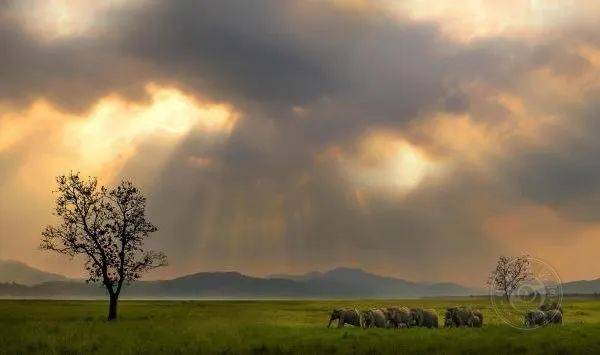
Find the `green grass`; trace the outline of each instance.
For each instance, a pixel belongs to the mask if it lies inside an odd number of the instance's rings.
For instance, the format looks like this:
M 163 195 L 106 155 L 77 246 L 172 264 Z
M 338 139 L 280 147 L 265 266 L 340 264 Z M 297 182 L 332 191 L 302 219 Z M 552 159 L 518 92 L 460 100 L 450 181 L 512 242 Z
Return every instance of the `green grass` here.
M 0 354 L 35 353 L 65 354 L 86 353 L 146 354 L 161 353 L 211 353 L 234 354 L 239 353 L 274 354 L 297 353 L 367 353 L 371 354 L 388 353 L 502 353 L 509 354 L 532 353 L 600 353 L 600 301 L 588 299 L 569 299 L 564 302 L 565 325 L 526 331 L 515 329 L 501 322 L 490 307 L 486 298 L 382 301 L 376 300 L 310 301 L 120 301 L 119 321 L 110 323 L 105 321 L 107 303 L 100 301 L 60 301 L 0 300 Z M 366 308 L 375 306 L 394 305 L 418 306 L 437 309 L 442 323 L 444 307 L 467 303 L 483 310 L 486 325 L 481 329 L 375 329 L 365 330 L 348 327 L 342 329 L 326 328 L 330 309 L 339 306 Z

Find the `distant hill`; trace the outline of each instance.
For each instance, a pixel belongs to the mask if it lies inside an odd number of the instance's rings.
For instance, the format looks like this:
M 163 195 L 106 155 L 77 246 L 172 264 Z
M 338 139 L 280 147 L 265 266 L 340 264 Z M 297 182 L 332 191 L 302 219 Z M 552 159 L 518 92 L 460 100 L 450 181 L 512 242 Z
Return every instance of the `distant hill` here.
M 463 296 L 477 293 L 477 291 L 467 287 L 452 283 L 419 283 L 391 277 L 387 277 L 369 273 L 361 269 L 340 267 L 323 273 L 315 271 L 307 273 L 303 275 L 272 275 L 271 277 L 277 278 L 290 279 L 310 285 L 316 289 L 328 290 L 328 293 L 338 296 L 367 297 L 412 297 L 435 296 Z
M 318 292 L 310 292 L 305 284 L 290 280 L 257 278 L 244 275 L 234 272 L 215 272 L 213 273 L 199 273 L 170 280 L 152 281 L 139 281 L 124 287 L 122 296 L 126 298 L 147 298 L 151 299 L 172 298 L 271 298 L 304 297 L 316 296 Z M 87 284 L 83 282 L 75 282 L 53 281 L 30 286 L 25 286 L 14 283 L 0 283 L 0 297 L 63 298 L 90 298 L 105 297 L 106 291 L 98 284 Z
M 66 281 L 69 279 L 64 276 L 52 273 L 49 273 L 32 267 L 18 261 L 8 260 L 0 260 L 0 283 L 17 283 L 23 285 L 33 285 L 53 281 Z
M 564 294 L 600 294 L 600 279 L 596 279 L 594 280 L 586 280 L 567 282 L 562 285 Z

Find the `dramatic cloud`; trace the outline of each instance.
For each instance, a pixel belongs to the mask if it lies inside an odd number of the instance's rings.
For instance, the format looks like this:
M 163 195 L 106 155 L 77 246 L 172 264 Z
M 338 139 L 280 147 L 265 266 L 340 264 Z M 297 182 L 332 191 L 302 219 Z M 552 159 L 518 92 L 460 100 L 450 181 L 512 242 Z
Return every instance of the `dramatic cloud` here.
M 52 8 L 30 0 L 31 6 L 0 0 L 0 42 L 5 49 L 0 57 L 0 192 L 0 222 L 6 232 L 0 235 L 0 258 L 17 258 L 64 271 L 56 261 L 35 251 L 40 226 L 49 221 L 52 176 L 72 169 L 100 176 L 108 183 L 123 175 L 134 178 L 149 193 L 151 213 L 161 231 L 153 242 L 171 257 L 171 265 L 162 276 L 207 269 L 233 269 L 255 274 L 302 271 L 348 265 L 420 280 L 445 279 L 478 284 L 498 254 L 528 252 L 552 262 L 566 278 L 598 276 L 592 259 L 572 265 L 572 255 L 600 245 L 600 179 L 597 114 L 599 110 L 600 32 L 595 24 L 600 12 L 592 1 L 570 6 L 559 15 L 543 0 L 514 17 L 494 2 L 448 8 L 438 1 L 426 12 L 420 2 L 304 1 L 112 1 L 92 6 L 59 1 Z M 49 22 L 35 19 L 59 9 L 62 15 Z M 464 14 L 465 21 L 456 22 L 456 13 Z

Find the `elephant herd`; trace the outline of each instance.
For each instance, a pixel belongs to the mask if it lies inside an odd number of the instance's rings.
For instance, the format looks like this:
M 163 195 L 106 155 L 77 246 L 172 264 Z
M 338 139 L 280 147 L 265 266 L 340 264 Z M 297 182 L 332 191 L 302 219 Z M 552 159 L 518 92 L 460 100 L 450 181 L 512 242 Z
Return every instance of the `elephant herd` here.
M 530 328 L 535 327 L 544 326 L 552 324 L 562 324 L 563 318 L 563 313 L 562 308 L 560 304 L 554 303 L 549 304 L 545 304 L 541 306 L 536 310 L 531 310 L 526 312 L 524 318 L 524 322 L 525 326 Z
M 438 316 L 435 310 L 431 309 L 412 308 L 402 307 L 388 307 L 384 308 L 374 308 L 364 311 L 359 311 L 358 309 L 344 308 L 336 309 L 332 311 L 328 326 L 329 328 L 334 320 L 338 320 L 338 328 L 342 327 L 346 324 L 364 328 L 403 328 L 418 327 L 439 328 Z M 481 327 L 483 324 L 483 315 L 480 310 L 475 310 L 465 307 L 451 307 L 446 310 L 444 324 L 445 327 Z
M 405 328 L 416 327 L 439 328 L 436 310 L 428 309 L 401 307 L 386 307 L 384 308 L 372 308 L 365 311 L 349 308 L 340 308 L 332 311 L 329 322 L 328 327 L 337 319 L 339 329 L 347 324 L 365 329 L 370 328 Z M 444 327 L 466 327 L 479 328 L 483 326 L 483 313 L 479 310 L 466 307 L 451 307 L 446 309 L 444 316 Z M 563 318 L 562 306 L 556 303 L 542 304 L 539 309 L 527 311 L 524 316 L 524 325 L 529 328 L 553 324 L 562 324 Z

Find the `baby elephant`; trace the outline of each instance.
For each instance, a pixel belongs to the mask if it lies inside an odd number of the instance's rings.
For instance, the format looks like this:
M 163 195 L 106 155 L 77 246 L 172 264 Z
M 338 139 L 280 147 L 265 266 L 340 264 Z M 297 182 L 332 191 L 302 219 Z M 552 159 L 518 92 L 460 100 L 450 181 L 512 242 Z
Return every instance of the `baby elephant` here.
M 362 327 L 361 316 L 358 310 L 354 309 L 344 308 L 346 309 L 336 309 L 332 311 L 329 322 L 328 327 L 329 328 L 334 320 L 338 319 L 338 328 L 342 328 L 345 324 L 349 324 L 358 327 Z
M 472 310 L 474 318 L 473 319 L 472 326 L 476 328 L 479 328 L 483 326 L 483 313 L 479 310 Z

